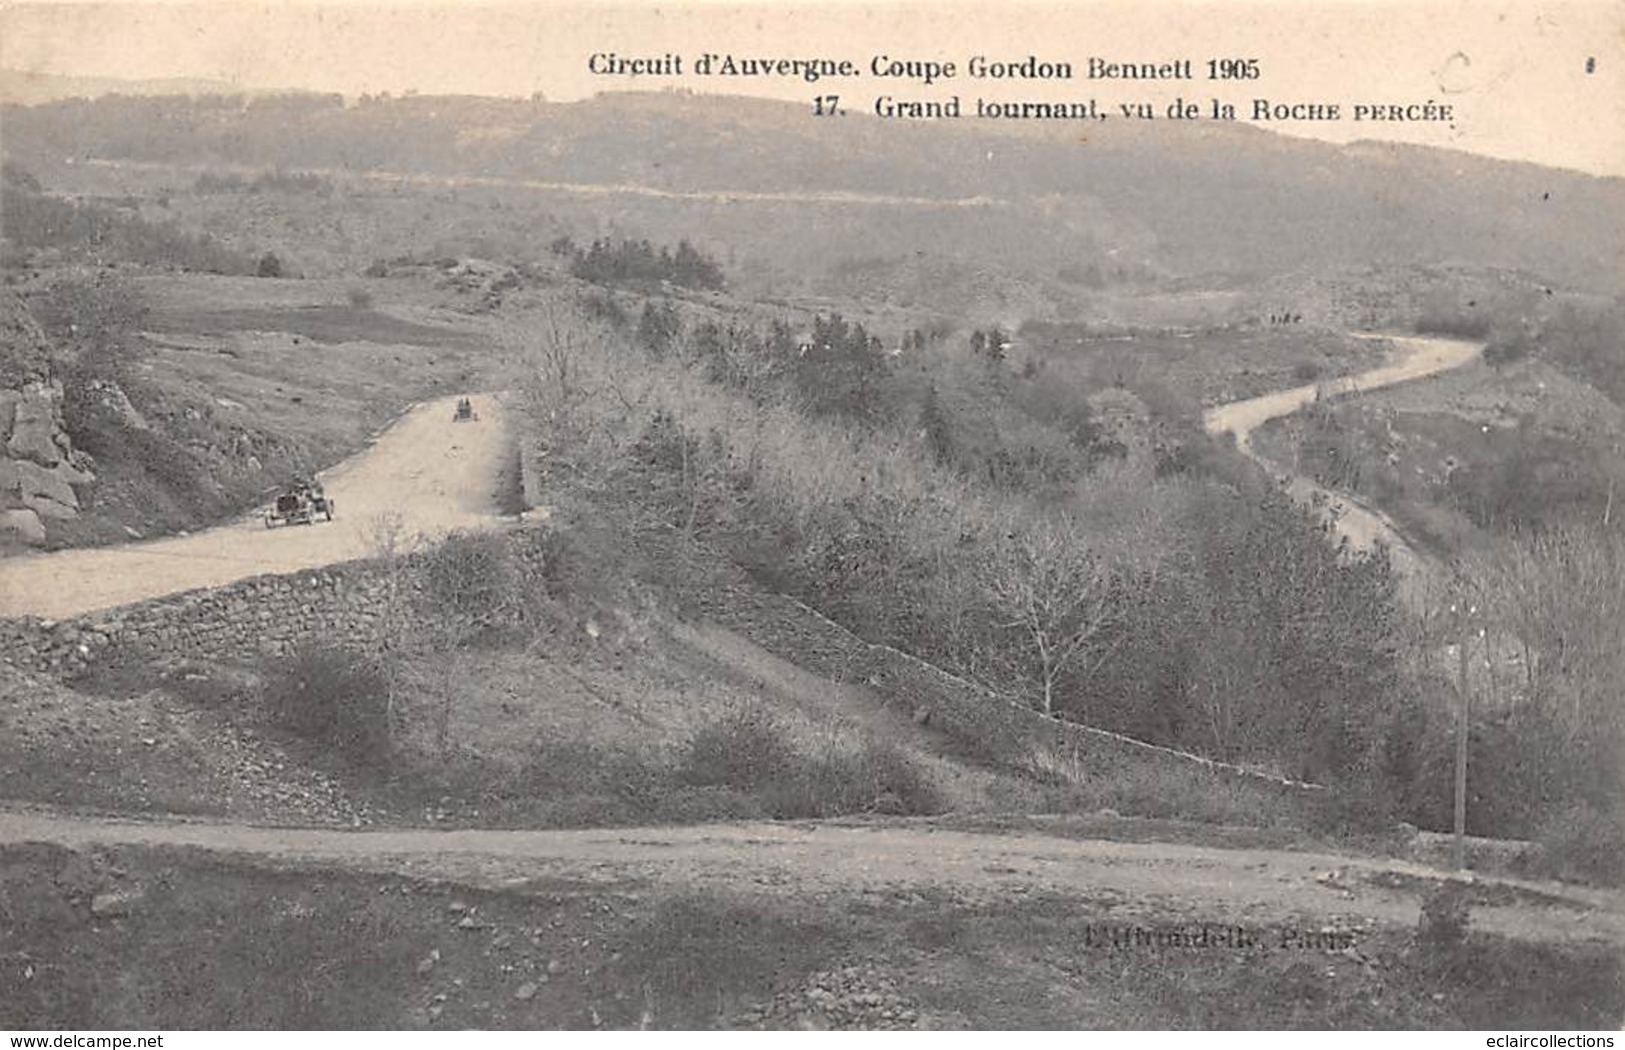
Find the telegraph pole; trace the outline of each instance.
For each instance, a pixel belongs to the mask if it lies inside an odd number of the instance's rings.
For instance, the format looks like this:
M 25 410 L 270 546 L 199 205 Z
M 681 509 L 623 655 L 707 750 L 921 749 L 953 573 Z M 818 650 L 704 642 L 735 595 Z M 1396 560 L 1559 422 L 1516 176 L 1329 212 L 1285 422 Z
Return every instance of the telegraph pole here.
M 1459 693 L 1456 738 L 1454 801 L 1454 833 L 1453 866 L 1459 872 L 1465 867 L 1466 843 L 1466 794 L 1469 741 L 1470 688 L 1468 674 L 1468 647 L 1470 635 L 1470 613 L 1475 610 L 1468 605 L 1465 595 L 1459 600 L 1458 611 L 1460 628 L 1458 642 L 1458 687 Z

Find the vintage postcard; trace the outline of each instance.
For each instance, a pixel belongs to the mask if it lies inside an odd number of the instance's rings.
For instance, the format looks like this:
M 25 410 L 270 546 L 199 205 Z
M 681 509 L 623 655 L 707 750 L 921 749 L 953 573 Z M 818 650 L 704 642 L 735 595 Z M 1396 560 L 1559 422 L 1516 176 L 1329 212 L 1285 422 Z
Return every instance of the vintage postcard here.
M 3 0 L 0 37 L 0 1028 L 43 1045 L 205 1045 L 195 1033 L 372 1029 L 475 1044 L 495 1030 L 1468 1030 L 1499 1046 L 1610 1046 L 1625 1014 L 1625 15 L 1616 0 L 697 1 Z

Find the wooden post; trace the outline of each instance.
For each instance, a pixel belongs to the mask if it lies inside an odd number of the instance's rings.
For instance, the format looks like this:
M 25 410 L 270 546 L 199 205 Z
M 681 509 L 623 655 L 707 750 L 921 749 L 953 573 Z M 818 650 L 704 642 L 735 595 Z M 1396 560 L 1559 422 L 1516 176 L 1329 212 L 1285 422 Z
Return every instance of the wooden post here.
M 1470 704 L 1470 688 L 1468 678 L 1468 645 L 1470 634 L 1469 608 L 1464 597 L 1460 607 L 1460 629 L 1458 645 L 1459 696 L 1456 741 L 1454 797 L 1454 833 L 1453 866 L 1458 872 L 1465 868 L 1466 842 L 1466 781 L 1469 746 Z

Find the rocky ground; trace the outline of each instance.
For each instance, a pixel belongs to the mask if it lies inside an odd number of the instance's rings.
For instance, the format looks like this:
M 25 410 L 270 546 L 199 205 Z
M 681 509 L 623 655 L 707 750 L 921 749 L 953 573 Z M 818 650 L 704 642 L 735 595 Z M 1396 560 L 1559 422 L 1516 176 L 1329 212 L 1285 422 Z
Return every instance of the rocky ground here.
M 237 724 L 224 710 L 209 708 L 155 689 L 125 697 L 70 692 L 49 679 L 0 665 L 0 776 L 10 800 L 35 803 L 70 803 L 108 811 L 222 816 L 259 822 L 358 827 L 381 819 L 375 808 L 350 796 L 336 780 L 252 725 Z
M 5 379 L 0 382 L 0 555 L 10 546 L 44 544 L 48 522 L 74 519 L 81 509 L 77 489 L 95 481 L 94 460 L 74 447 L 66 431 L 62 413 L 63 385 L 51 376 L 49 345 L 45 335 L 13 292 L 0 292 L 0 364 L 5 365 Z

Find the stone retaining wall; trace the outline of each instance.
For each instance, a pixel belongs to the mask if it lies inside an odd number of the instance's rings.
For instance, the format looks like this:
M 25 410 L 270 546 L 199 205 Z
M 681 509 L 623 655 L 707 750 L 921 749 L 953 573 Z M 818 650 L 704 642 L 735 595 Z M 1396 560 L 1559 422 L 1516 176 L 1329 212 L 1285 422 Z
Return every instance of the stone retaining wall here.
M 833 680 L 863 682 L 893 706 L 940 729 L 997 763 L 1048 767 L 1062 777 L 1070 767 L 1096 775 L 1120 770 L 1138 776 L 1162 771 L 1184 780 L 1313 804 L 1328 796 L 1324 786 L 1284 778 L 1153 744 L 1105 730 L 1051 718 L 897 649 L 867 642 L 796 599 L 744 585 L 723 583 L 698 603 L 701 613 L 778 655 Z
M 23 669 L 75 676 L 93 664 L 122 656 L 161 660 L 187 658 L 245 659 L 285 652 L 300 642 L 318 638 L 361 648 L 377 641 L 379 613 L 388 584 L 375 565 L 359 562 L 279 576 L 258 576 L 220 588 L 192 591 L 60 621 L 25 619 L 0 621 L 0 660 Z
M 285 653 L 308 641 L 365 649 L 378 645 L 392 588 L 390 572 L 379 562 L 369 559 L 281 575 L 261 575 L 216 588 L 191 591 L 57 621 L 28 618 L 0 620 L 0 661 L 22 669 L 74 677 L 95 664 L 121 658 L 152 660 L 201 659 L 249 659 Z M 541 530 L 517 530 L 505 538 L 523 573 L 540 563 L 545 535 Z M 396 593 L 404 602 L 415 599 L 417 588 L 412 559 L 407 558 L 394 574 Z

